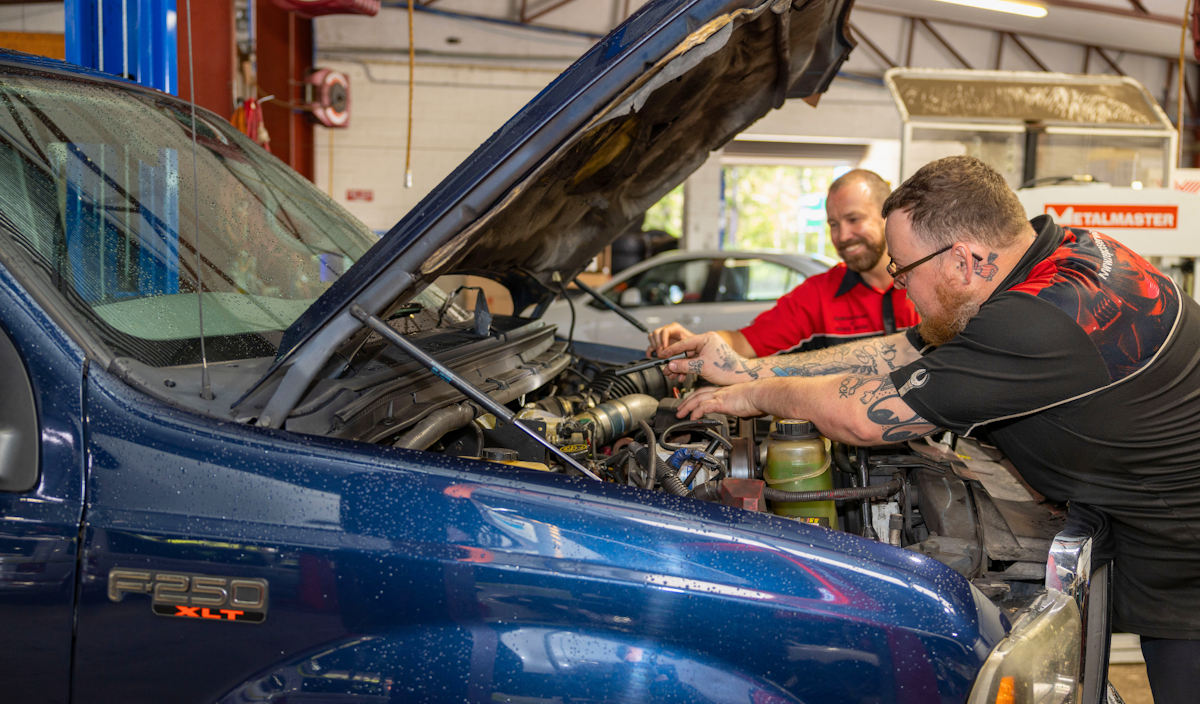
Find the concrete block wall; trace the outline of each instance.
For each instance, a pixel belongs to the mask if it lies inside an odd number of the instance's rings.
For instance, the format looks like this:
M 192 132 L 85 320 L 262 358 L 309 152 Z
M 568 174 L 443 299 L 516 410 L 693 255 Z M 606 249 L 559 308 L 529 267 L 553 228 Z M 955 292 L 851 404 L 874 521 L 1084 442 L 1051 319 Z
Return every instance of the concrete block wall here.
M 335 130 L 316 128 L 316 186 L 329 193 L 374 230 L 388 230 L 559 73 L 561 68 L 518 67 L 500 68 L 481 66 L 418 63 L 416 70 L 412 154 L 413 188 L 405 188 L 405 151 L 408 132 L 408 71 L 407 62 L 374 60 L 369 62 L 320 60 L 317 65 L 343 71 L 350 77 L 352 106 L 350 128 Z M 347 200 L 347 191 L 356 191 L 359 198 L 368 190 L 373 191 L 373 200 Z

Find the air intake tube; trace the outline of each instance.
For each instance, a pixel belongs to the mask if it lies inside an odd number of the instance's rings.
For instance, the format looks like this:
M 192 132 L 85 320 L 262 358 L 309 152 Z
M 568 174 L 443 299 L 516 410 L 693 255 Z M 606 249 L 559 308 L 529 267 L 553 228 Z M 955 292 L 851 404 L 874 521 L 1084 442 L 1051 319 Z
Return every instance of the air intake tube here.
M 651 421 L 655 416 L 659 402 L 656 398 L 643 394 L 630 394 L 617 399 L 613 399 L 572 417 L 574 421 L 586 425 L 591 424 L 594 428 L 596 446 L 605 445 L 637 429 L 639 421 Z

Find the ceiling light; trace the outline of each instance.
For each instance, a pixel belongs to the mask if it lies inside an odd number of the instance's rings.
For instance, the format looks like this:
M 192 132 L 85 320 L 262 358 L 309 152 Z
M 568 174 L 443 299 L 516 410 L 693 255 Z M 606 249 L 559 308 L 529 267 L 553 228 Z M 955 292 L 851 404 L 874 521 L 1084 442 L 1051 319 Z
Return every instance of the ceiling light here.
M 939 0 L 944 2 L 978 8 L 1016 14 L 1031 17 L 1040 18 L 1047 16 L 1047 8 L 1041 5 L 1011 0 Z

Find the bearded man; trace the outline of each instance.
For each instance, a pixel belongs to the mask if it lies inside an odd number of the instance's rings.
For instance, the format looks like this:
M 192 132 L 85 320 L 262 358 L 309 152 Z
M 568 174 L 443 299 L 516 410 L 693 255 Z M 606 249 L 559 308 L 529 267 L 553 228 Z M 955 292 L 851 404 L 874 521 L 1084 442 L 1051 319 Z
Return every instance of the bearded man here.
M 858 339 L 893 333 L 916 324 L 920 318 L 901 290 L 895 289 L 887 270 L 886 243 L 881 208 L 890 191 L 888 183 L 872 171 L 857 169 L 846 173 L 831 183 L 826 204 L 831 241 L 844 262 L 826 272 L 808 279 L 778 300 L 774 307 L 762 313 L 743 329 L 716 332 L 738 354 L 748 357 L 760 357 L 784 351 L 794 352 L 818 349 Z M 648 354 L 660 353 L 665 347 L 694 335 L 677 322 L 650 331 Z
M 811 419 L 827 438 L 861 446 L 892 443 L 947 429 L 964 436 L 985 432 L 1038 493 L 1084 511 L 1099 509 L 1111 519 L 1115 556 L 1114 625 L 1141 636 L 1152 690 L 1157 702 L 1192 701 L 1200 672 L 1200 478 L 1200 306 L 1137 254 L 1103 233 L 1058 226 L 1046 215 L 1027 222 L 1020 202 L 998 173 L 971 157 L 949 157 L 924 166 L 889 197 L 883 207 L 893 276 L 923 314 L 920 326 L 900 334 L 799 355 L 744 359 L 714 334 L 687 339 L 662 351 L 665 356 L 687 351 L 692 358 L 671 362 L 671 372 L 695 371 L 722 387 L 701 388 L 684 401 L 679 415 L 697 418 L 708 412 Z

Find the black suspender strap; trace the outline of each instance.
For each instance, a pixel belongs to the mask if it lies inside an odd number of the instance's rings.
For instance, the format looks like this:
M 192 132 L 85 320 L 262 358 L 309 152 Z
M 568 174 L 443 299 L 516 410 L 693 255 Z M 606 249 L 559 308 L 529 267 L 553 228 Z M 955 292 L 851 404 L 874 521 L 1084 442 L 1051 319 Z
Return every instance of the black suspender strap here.
M 889 288 L 882 298 L 881 309 L 884 332 L 885 335 L 890 335 L 896 332 L 896 326 L 893 299 L 894 288 Z

